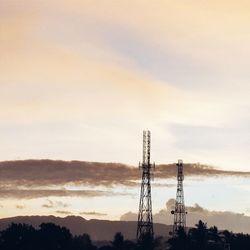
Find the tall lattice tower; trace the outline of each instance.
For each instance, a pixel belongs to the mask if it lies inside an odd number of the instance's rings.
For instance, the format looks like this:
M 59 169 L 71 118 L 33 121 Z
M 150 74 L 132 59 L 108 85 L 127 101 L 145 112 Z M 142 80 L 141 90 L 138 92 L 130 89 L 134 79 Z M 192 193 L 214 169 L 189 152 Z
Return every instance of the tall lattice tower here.
M 143 160 L 142 165 L 140 162 L 139 165 L 139 169 L 142 169 L 142 175 L 141 190 L 139 208 L 138 218 L 137 231 L 137 240 L 140 241 L 143 237 L 145 234 L 150 235 L 152 238 L 154 234 L 153 229 L 152 207 L 151 194 L 151 183 L 152 171 L 155 167 L 155 163 L 151 164 L 150 161 L 150 152 L 151 136 L 150 131 L 146 130 L 148 131 L 143 131 Z
M 182 160 L 178 160 L 177 167 L 177 190 L 176 197 L 175 210 L 171 211 L 171 212 L 174 216 L 173 234 L 175 235 L 180 227 L 183 227 L 185 230 L 186 228 L 186 213 L 184 201 L 184 197 L 183 182 L 184 178 L 183 169 L 183 164 Z

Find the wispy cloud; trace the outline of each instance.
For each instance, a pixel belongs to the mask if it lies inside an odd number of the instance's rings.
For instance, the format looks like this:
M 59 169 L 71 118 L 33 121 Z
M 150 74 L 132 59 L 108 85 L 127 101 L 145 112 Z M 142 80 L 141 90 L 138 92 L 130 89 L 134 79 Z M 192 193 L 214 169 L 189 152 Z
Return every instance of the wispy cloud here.
M 102 216 L 107 216 L 107 214 L 106 213 L 102 213 L 93 211 L 84 211 L 86 212 L 81 212 L 78 214 L 83 215 L 88 215 L 101 217 Z
M 69 211 L 67 211 L 61 210 L 57 210 L 56 213 L 58 214 L 65 215 L 69 215 L 73 213 Z
M 59 201 L 53 201 L 49 199 L 47 199 L 45 204 L 42 205 L 43 208 L 50 208 L 57 207 L 61 207 L 65 208 L 69 206 L 69 204 Z
M 54 205 L 53 201 L 52 201 L 48 199 L 47 198 L 47 203 L 42 205 L 42 207 L 47 208 L 52 208 Z
M 23 205 L 18 205 L 20 204 L 16 205 L 16 208 L 19 209 L 24 209 L 26 207 Z
M 60 190 L 40 189 L 35 189 L 37 190 L 31 189 L 0 189 L 0 194 L 2 199 L 7 199 L 11 198 L 16 199 L 32 199 L 44 197 L 87 197 L 92 198 L 90 197 L 110 196 L 114 196 L 117 194 L 111 191 L 107 191 L 81 190 L 73 190 L 75 191 L 69 190 Z M 50 208 L 51 204 L 44 204 L 43 207 Z

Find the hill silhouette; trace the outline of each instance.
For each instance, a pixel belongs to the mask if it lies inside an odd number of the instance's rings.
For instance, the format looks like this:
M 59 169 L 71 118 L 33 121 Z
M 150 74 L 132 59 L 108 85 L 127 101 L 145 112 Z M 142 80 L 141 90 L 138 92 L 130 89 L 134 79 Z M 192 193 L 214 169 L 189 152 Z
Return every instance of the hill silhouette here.
M 0 219 L 0 231 L 6 229 L 11 223 L 32 225 L 34 228 L 38 228 L 43 223 L 53 223 L 62 227 L 68 228 L 73 235 L 81 235 L 85 233 L 91 236 L 92 240 L 97 241 L 108 241 L 112 240 L 116 232 L 121 232 L 126 239 L 134 239 L 136 234 L 137 222 L 133 221 L 119 221 L 99 220 L 95 219 L 87 220 L 82 217 L 78 216 L 68 216 L 63 218 L 54 216 L 19 216 L 17 217 L 13 217 Z M 155 236 L 164 236 L 169 234 L 169 232 L 173 227 L 162 224 L 156 223 L 154 226 Z

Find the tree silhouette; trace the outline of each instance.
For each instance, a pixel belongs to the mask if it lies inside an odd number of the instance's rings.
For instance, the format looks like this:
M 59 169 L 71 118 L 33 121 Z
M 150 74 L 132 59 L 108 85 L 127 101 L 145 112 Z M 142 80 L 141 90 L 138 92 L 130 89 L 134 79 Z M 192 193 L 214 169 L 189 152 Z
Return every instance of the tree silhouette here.
M 36 237 L 35 232 L 36 232 L 34 228 L 32 226 L 24 224 L 18 224 L 12 223 L 7 229 L 1 232 L 1 249 L 8 250 L 13 250 L 17 249 L 22 250 L 30 250 L 34 249 Z
M 218 228 L 214 226 L 215 227 L 210 227 L 208 230 L 208 247 L 206 248 L 213 250 L 223 250 L 224 246 L 222 239 L 219 234 Z
M 151 235 L 144 235 L 141 241 L 136 243 L 125 239 L 121 233 L 116 233 L 113 240 L 108 245 L 98 248 L 92 244 L 91 237 L 87 234 L 72 237 L 70 232 L 67 228 L 58 226 L 52 223 L 42 223 L 38 229 L 25 224 L 16 224 L 12 223 L 8 228 L 0 232 L 0 250 L 98 250 L 161 250 L 165 249 L 161 243 L 161 238 L 154 239 Z M 220 231 L 215 227 L 207 228 L 206 223 L 199 221 L 194 228 L 190 229 L 187 234 L 183 228 L 179 229 L 176 235 L 168 240 L 171 250 L 225 250 L 230 248 L 224 248 L 229 245 L 231 250 L 250 250 L 250 235 L 241 233 L 235 234 L 226 230 L 224 231 Z
M 40 225 L 40 229 L 38 232 L 39 245 L 37 249 L 42 250 L 69 250 L 72 242 L 72 236 L 70 232 L 67 228 L 58 226 L 52 223 L 43 223 Z
M 118 250 L 123 250 L 124 248 L 124 236 L 120 233 L 122 232 L 119 232 L 115 234 L 114 239 L 112 242 L 113 249 Z
M 151 234 L 146 234 L 144 235 L 143 235 L 142 239 L 136 244 L 138 244 L 137 248 L 143 250 L 153 250 L 160 249 L 161 247 L 161 243 L 162 237 L 158 237 L 154 239 Z
M 220 236 L 223 242 L 223 244 L 224 246 L 229 245 L 230 245 L 230 248 L 233 249 L 234 247 L 235 235 L 231 232 L 227 231 L 229 230 L 224 230 L 224 231 L 220 233 Z
M 90 236 L 88 234 L 84 234 L 80 236 L 75 236 L 73 239 L 72 249 L 75 250 L 95 250 L 98 248 L 94 246 L 93 247 L 92 242 Z
M 177 234 L 173 236 L 175 237 L 169 239 L 168 242 L 169 245 L 170 243 L 170 249 L 173 250 L 188 250 L 190 242 L 189 243 L 189 238 L 183 227 L 181 227 L 177 230 Z
M 191 240 L 191 245 L 193 250 L 206 250 L 207 248 L 207 242 L 208 238 L 207 235 L 208 233 L 207 228 L 207 224 L 202 222 L 203 221 L 199 220 L 198 224 L 194 225 L 197 227 L 189 230 L 189 236 Z
M 112 246 L 107 246 L 109 245 L 105 246 L 107 245 L 100 247 L 99 250 L 112 250 L 113 249 Z
M 117 250 L 135 250 L 137 246 L 136 245 L 134 242 L 128 240 L 124 240 L 124 237 L 121 232 L 117 232 L 119 233 L 116 233 L 112 242 L 111 241 L 112 245 L 112 249 Z

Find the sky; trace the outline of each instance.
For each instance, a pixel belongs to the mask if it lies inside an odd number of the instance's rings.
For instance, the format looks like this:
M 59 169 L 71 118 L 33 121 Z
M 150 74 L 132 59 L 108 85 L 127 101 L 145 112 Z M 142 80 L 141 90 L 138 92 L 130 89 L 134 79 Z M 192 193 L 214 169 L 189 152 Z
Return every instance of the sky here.
M 71 160 L 121 163 L 136 167 L 142 156 L 142 129 L 150 129 L 152 136 L 152 160 L 159 164 L 175 163 L 179 158 L 188 163 L 200 163 L 227 171 L 249 171 L 250 134 L 249 130 L 250 90 L 250 34 L 249 30 L 250 16 L 250 1 L 206 1 L 202 0 L 178 1 L 163 0 L 149 1 L 136 1 L 24 0 L 0 0 L 0 161 L 7 161 L 31 159 Z M 209 193 L 214 196 L 217 191 L 211 189 L 211 179 L 202 181 L 188 180 L 187 190 L 198 187 L 202 182 L 206 195 L 197 194 L 186 198 L 188 205 L 193 207 L 196 202 L 208 209 L 249 213 L 250 205 L 244 197 L 250 194 L 250 187 L 245 177 L 212 179 L 213 187 L 223 190 L 227 182 L 228 191 L 223 197 L 223 204 L 219 204 L 217 199 L 207 198 Z M 107 214 L 106 218 L 116 219 L 126 212 L 117 207 L 98 210 L 100 203 L 114 204 L 123 199 L 129 209 L 136 212 L 135 201 L 138 197 L 138 189 L 132 188 L 135 198 L 127 198 L 127 204 L 123 195 L 115 198 L 99 196 L 86 211 Z M 37 209 L 37 201 L 25 200 L 21 206 L 14 197 L 2 200 L 1 217 L 37 211 L 41 214 L 47 214 L 46 205 Z M 157 209 L 165 208 L 165 202 L 175 196 L 174 188 L 158 187 L 162 196 L 154 201 Z M 40 197 L 40 205 L 51 204 L 50 197 Z M 89 203 L 75 197 L 71 201 L 78 206 Z M 57 204 L 57 210 L 62 212 L 64 206 L 55 199 L 53 205 Z M 112 188 L 118 193 L 127 188 L 118 186 Z M 237 197 L 242 197 L 243 201 L 239 202 Z M 171 195 L 163 195 L 171 190 Z M 3 204 L 8 203 L 8 210 Z

